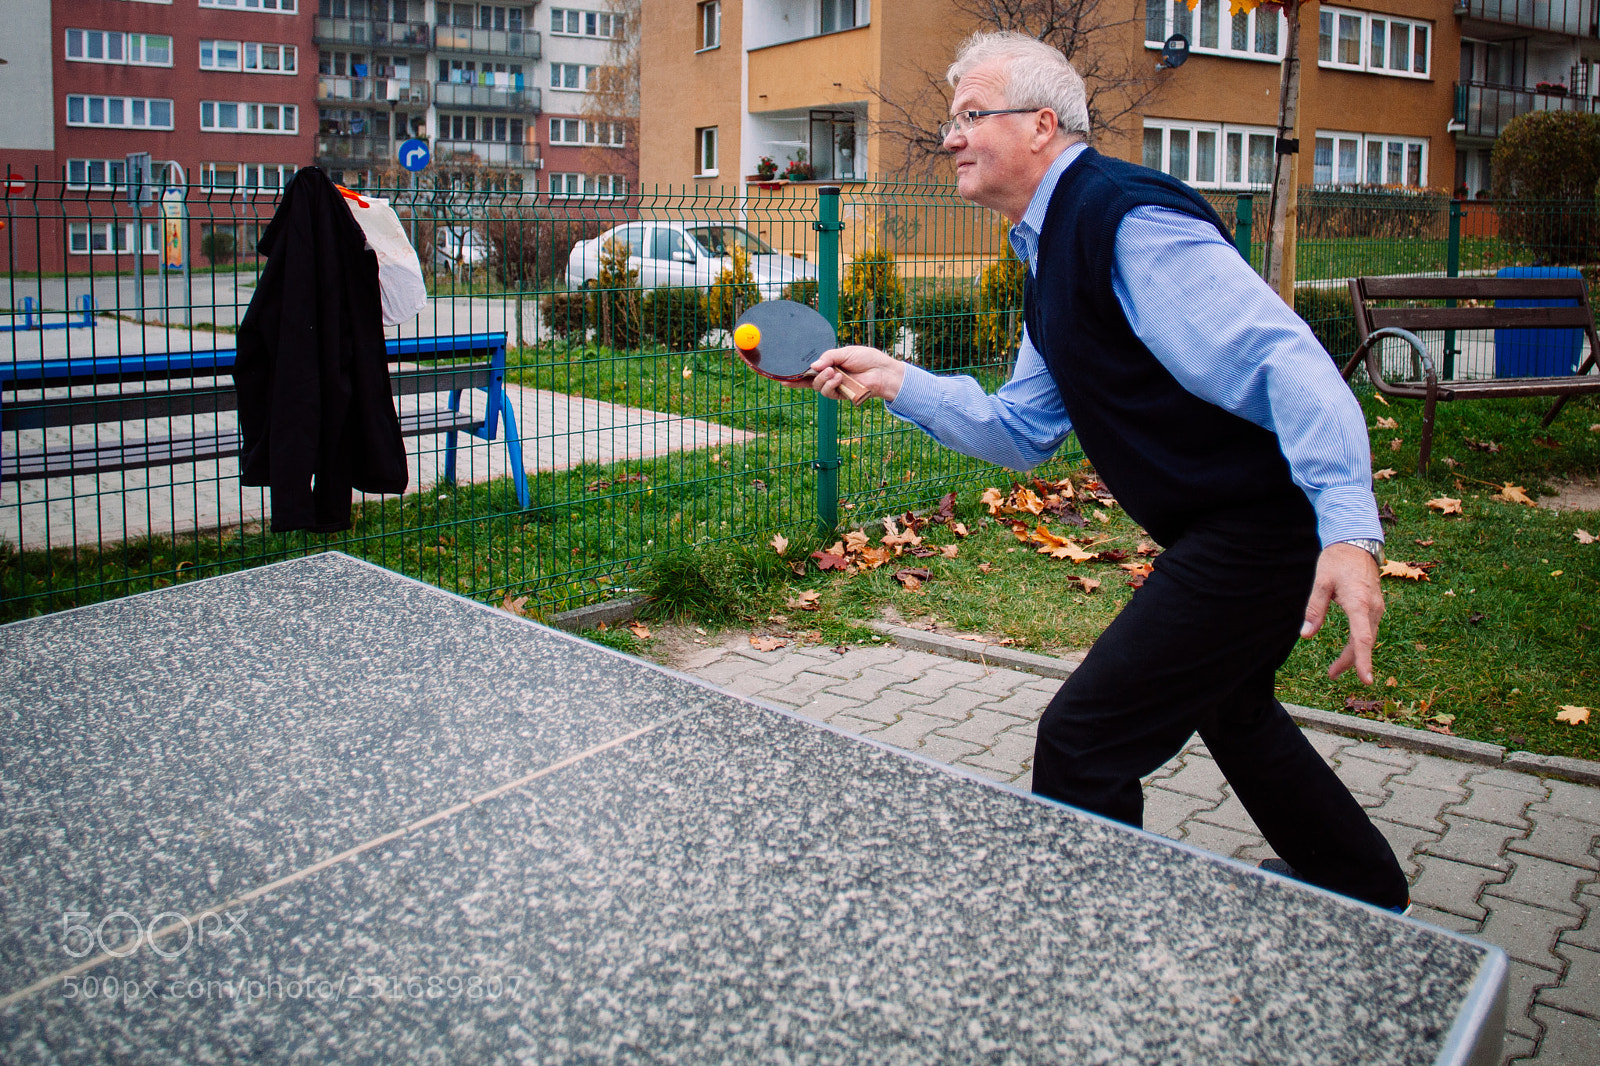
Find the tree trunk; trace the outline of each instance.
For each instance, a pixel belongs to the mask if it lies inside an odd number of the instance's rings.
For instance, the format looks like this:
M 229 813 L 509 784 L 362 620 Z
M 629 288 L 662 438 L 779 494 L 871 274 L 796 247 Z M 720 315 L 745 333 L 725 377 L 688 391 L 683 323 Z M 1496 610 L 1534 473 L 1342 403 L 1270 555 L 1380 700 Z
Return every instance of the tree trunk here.
M 1297 175 L 1299 114 L 1298 101 L 1300 81 L 1300 2 L 1289 2 L 1285 7 L 1287 40 L 1280 87 L 1280 108 L 1273 182 L 1269 209 L 1268 232 L 1265 243 L 1264 275 L 1269 285 L 1275 289 L 1289 306 L 1293 307 L 1294 298 L 1298 179 Z

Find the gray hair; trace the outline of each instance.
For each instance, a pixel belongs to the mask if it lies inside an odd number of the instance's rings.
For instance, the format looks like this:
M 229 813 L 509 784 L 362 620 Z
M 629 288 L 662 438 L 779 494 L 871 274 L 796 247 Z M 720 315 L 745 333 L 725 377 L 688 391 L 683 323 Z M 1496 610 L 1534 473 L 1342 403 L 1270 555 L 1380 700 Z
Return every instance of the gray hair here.
M 997 60 L 1006 60 L 1005 100 L 1013 107 L 1048 108 L 1056 113 L 1061 133 L 1088 135 L 1090 128 L 1084 80 L 1059 50 L 1029 35 L 1012 31 L 973 33 L 964 41 L 946 75 L 952 87 L 958 86 L 962 77 L 978 66 Z

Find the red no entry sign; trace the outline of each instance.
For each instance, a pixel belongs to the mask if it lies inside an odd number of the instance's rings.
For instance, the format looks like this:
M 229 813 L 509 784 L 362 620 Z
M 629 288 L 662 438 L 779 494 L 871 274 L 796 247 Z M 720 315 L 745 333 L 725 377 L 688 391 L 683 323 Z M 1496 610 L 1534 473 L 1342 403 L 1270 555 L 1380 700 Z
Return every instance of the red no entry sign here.
M 7 178 L 6 185 L 6 194 L 21 193 L 26 191 L 26 182 L 22 175 L 14 173 L 10 173 Z

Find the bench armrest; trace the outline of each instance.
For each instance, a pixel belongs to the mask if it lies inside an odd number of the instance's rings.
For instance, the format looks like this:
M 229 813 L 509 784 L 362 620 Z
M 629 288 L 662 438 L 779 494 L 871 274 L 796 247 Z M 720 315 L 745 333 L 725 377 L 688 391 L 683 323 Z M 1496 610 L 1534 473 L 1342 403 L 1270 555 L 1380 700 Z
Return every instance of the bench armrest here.
M 1383 382 L 1377 342 L 1391 337 L 1401 339 L 1411 346 L 1423 369 L 1426 385 L 1430 392 L 1437 388 L 1438 376 L 1427 347 L 1414 333 L 1399 327 L 1390 326 L 1375 330 L 1360 345 L 1347 363 L 1342 372 L 1343 377 L 1348 380 L 1356 364 L 1365 357 L 1369 378 L 1374 387 L 1382 391 Z

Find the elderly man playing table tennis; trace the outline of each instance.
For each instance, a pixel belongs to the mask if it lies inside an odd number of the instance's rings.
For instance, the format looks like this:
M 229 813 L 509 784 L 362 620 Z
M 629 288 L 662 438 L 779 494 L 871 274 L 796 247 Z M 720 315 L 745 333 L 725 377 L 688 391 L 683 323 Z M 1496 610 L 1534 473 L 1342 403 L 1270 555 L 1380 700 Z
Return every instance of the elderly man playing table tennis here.
M 1331 361 L 1301 320 L 1252 272 L 1207 202 L 1175 178 L 1096 153 L 1084 140 L 1089 127 L 1083 82 L 1059 51 L 1024 35 L 994 32 L 965 41 L 947 77 L 956 91 L 942 132 L 963 198 L 997 210 L 1014 223 L 1009 240 L 1028 267 L 1023 334 L 1013 377 L 993 396 L 968 377 L 938 377 L 862 345 L 829 350 L 816 361 L 812 387 L 836 397 L 845 371 L 893 412 L 953 449 L 1018 470 L 1029 470 L 1052 454 L 1071 430 L 1120 504 L 1165 548 L 1152 573 L 1051 702 L 1040 723 L 1033 772 L 1035 792 L 1132 825 L 1142 823 L 1141 779 L 1175 755 L 1196 731 L 1280 859 L 1268 867 L 1384 908 L 1406 908 L 1409 888 L 1387 842 L 1274 697 L 1275 675 L 1299 638 L 1316 634 L 1332 601 L 1347 614 L 1350 639 L 1328 670 L 1372 680 L 1371 653 L 1384 604 L 1379 585 L 1382 536 L 1370 481 L 1370 452 L 1362 413 Z

